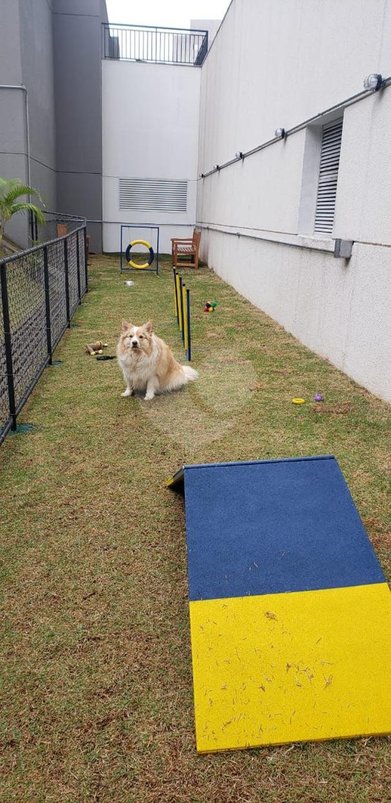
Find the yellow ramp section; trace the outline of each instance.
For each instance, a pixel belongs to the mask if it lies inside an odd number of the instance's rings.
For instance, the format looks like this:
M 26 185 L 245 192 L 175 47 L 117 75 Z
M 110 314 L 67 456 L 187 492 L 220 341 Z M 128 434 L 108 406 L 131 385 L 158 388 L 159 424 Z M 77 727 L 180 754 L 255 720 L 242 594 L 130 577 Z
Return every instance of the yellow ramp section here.
M 190 614 L 197 749 L 202 752 L 232 749 L 291 742 L 387 733 L 391 731 L 391 594 L 386 583 L 361 586 L 258 596 L 196 601 L 190 601 Z

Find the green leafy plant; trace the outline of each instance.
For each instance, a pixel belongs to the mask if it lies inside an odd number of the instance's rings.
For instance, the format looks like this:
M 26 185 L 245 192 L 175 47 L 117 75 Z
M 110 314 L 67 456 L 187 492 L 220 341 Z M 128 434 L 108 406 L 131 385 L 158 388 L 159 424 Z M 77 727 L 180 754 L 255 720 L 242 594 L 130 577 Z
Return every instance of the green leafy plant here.
M 40 224 L 45 224 L 45 218 L 41 208 L 29 201 L 23 201 L 19 199 L 23 196 L 37 196 L 41 201 L 41 196 L 37 190 L 23 183 L 18 179 L 6 179 L 0 176 L 0 249 L 1 247 L 6 223 L 17 213 L 29 211 L 33 213 Z

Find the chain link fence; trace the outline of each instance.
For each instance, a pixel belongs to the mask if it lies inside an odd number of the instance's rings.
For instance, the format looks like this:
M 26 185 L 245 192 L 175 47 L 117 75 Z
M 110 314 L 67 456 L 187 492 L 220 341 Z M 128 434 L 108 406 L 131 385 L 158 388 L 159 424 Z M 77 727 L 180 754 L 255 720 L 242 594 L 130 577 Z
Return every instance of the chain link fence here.
M 0 260 L 1 297 L 0 314 L 0 444 L 11 429 L 16 429 L 16 418 L 46 366 L 52 363 L 53 352 L 88 288 L 87 263 L 87 239 L 85 222 L 82 226 L 75 218 L 67 228 L 74 229 L 69 233 L 30 249 Z

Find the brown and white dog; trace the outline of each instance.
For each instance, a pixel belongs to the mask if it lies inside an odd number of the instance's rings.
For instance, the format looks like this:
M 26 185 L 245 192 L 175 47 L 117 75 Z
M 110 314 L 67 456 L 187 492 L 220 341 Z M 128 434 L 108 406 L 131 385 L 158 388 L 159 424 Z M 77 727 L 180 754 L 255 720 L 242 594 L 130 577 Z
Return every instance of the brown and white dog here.
M 123 320 L 121 332 L 117 347 L 117 358 L 126 383 L 126 389 L 121 395 L 125 397 L 133 395 L 136 390 L 145 391 L 145 400 L 150 400 L 159 392 L 165 392 L 179 389 L 189 381 L 197 379 L 199 373 L 187 365 L 181 365 L 176 361 L 172 352 L 168 345 L 154 333 L 151 320 L 139 327 Z

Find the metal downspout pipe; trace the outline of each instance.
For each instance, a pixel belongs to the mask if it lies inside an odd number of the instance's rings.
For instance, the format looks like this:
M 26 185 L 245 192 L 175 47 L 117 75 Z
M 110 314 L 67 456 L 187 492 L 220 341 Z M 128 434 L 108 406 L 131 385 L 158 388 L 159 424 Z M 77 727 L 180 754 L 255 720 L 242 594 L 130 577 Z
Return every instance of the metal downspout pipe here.
M 25 102 L 25 118 L 26 140 L 27 183 L 31 187 L 31 167 L 30 144 L 30 132 L 29 119 L 28 96 L 28 92 L 26 86 L 22 84 L 15 85 L 7 84 L 0 84 L 0 90 L 20 90 L 24 92 Z

